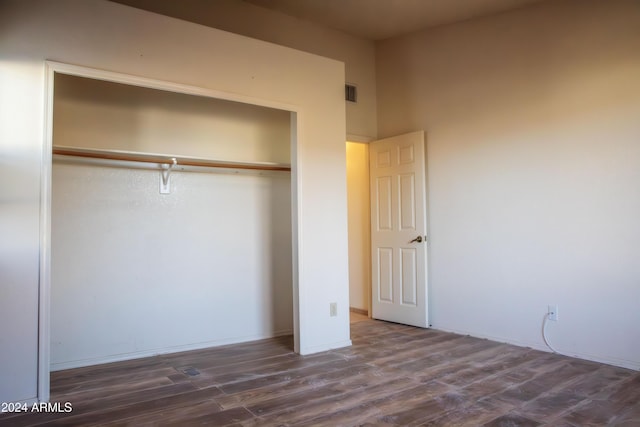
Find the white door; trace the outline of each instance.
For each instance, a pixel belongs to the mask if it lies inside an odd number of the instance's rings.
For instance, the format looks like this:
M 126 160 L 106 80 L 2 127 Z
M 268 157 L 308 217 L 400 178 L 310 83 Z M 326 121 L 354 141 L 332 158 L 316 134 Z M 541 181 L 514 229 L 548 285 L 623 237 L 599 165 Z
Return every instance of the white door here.
M 372 256 L 372 318 L 379 319 L 421 327 L 428 327 L 427 298 L 427 280 L 426 267 L 427 263 L 426 196 L 426 166 L 424 138 L 424 131 L 419 131 L 370 143 L 371 236 Z

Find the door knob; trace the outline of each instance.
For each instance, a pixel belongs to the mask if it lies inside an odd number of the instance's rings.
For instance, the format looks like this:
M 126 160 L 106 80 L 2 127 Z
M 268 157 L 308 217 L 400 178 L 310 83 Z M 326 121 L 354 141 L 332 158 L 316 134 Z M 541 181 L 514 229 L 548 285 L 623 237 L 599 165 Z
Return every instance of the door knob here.
M 414 239 L 410 241 L 410 243 L 417 242 L 417 243 L 421 243 L 423 239 L 422 236 L 419 236 Z

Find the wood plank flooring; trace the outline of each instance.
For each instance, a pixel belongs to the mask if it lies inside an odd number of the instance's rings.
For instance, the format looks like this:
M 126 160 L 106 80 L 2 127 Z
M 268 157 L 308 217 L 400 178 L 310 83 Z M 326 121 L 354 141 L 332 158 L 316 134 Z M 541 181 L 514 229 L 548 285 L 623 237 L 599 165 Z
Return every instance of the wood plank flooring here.
M 276 426 L 284 425 L 307 426 L 555 426 L 640 426 L 640 372 L 460 335 L 370 320 L 361 315 L 352 314 L 352 347 L 306 356 L 293 354 L 291 337 L 286 337 L 57 372 L 51 375 L 52 402 L 71 402 L 73 410 L 69 413 L 0 414 L 0 426 L 62 425 L 67 426 L 146 426 L 151 425 Z

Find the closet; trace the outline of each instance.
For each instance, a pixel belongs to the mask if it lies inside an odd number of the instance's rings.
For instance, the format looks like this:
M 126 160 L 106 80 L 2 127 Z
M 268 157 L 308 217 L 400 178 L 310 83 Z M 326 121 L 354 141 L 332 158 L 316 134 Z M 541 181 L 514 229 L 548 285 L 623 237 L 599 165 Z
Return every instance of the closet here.
M 54 81 L 53 122 L 53 161 L 51 185 L 51 371 L 289 334 L 293 328 L 290 146 L 290 112 L 247 104 L 56 73 Z

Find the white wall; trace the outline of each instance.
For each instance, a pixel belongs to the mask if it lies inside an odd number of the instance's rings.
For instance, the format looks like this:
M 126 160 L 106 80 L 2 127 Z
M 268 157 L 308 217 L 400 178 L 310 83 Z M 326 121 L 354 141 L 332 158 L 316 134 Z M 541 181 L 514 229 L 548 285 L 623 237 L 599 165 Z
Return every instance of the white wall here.
M 171 0 L 114 0 L 118 2 L 197 23 L 335 59 L 345 63 L 345 81 L 358 87 L 358 103 L 346 102 L 346 138 L 355 141 L 369 141 L 375 138 L 377 133 L 376 110 L 375 46 L 373 41 L 368 40 L 242 1 L 230 0 L 182 0 L 178 2 Z M 352 307 L 368 309 L 368 286 L 370 274 L 369 269 L 369 236 L 361 230 L 362 222 L 360 212 L 349 218 L 349 249 L 350 303 Z M 363 201 L 355 189 L 349 193 L 350 211 Z M 361 169 L 356 166 L 355 171 L 349 171 L 349 185 L 361 186 L 357 182 L 353 184 L 353 177 L 360 173 Z
M 345 81 L 358 87 L 358 102 L 346 104 L 346 129 L 350 139 L 367 141 L 375 138 L 377 132 L 376 123 L 376 88 L 375 65 L 375 46 L 373 41 L 361 38 L 242 1 L 232 0 L 115 0 L 121 3 L 220 29 L 338 60 L 345 63 Z
M 121 3 L 185 20 L 282 45 L 345 62 L 345 81 L 358 87 L 358 103 L 346 102 L 346 139 L 356 141 L 369 141 L 375 138 L 377 133 L 376 110 L 375 46 L 374 42 L 249 3 L 235 0 L 113 0 Z M 362 215 L 357 211 L 349 220 L 349 249 L 350 303 L 352 307 L 367 309 L 369 280 L 369 235 L 362 230 Z M 363 202 L 358 190 L 349 191 L 350 212 Z M 357 165 L 355 171 L 349 171 L 349 186 L 361 187 L 358 182 L 353 183 L 353 178 L 363 171 Z
M 172 194 L 158 194 L 159 173 L 155 171 L 81 165 L 56 161 L 53 168 L 52 211 L 51 330 L 51 368 L 55 370 L 256 339 L 291 333 L 293 328 L 291 253 L 290 180 L 286 171 L 269 175 L 174 172 L 171 177 Z
M 433 327 L 542 348 L 541 322 L 548 304 L 559 304 L 559 321 L 548 326 L 550 340 L 562 353 L 640 369 L 640 221 L 640 4 L 636 1 L 568 1 L 545 2 L 520 10 L 425 31 L 380 43 L 377 51 L 378 79 L 379 135 L 383 137 L 422 128 L 427 131 L 431 239 L 430 276 Z
M 369 180 L 369 145 L 364 143 L 346 142 L 347 173 L 348 217 L 349 243 L 349 271 L 350 293 L 350 307 L 368 311 L 370 304 L 371 272 L 370 247 L 370 203 Z
M 54 370 L 293 333 L 290 173 L 284 172 L 270 173 L 242 172 L 181 172 L 179 166 L 171 175 L 171 195 L 159 194 L 159 171 L 134 169 L 120 163 L 101 163 L 61 157 L 54 160 L 52 185 L 51 350 L 51 366 Z M 289 162 L 290 113 L 268 108 L 57 74 L 55 82 L 53 145 L 177 154 L 224 160 Z
M 45 59 L 49 59 L 189 85 L 230 94 L 238 99 L 258 99 L 271 104 L 291 105 L 297 112 L 297 144 L 293 153 L 292 181 L 294 185 L 292 222 L 297 225 L 293 243 L 294 257 L 294 298 L 299 302 L 299 351 L 308 353 L 349 344 L 348 301 L 346 180 L 344 138 L 346 131 L 343 93 L 344 67 L 340 62 L 99 0 L 21 1 L 0 1 L 0 85 L 3 95 L 0 101 L 0 150 L 4 182 L 13 184 L 0 187 L 4 238 L 0 241 L 2 297 L 0 301 L 0 323 L 20 326 L 6 331 L 1 338 L 0 367 L 0 401 L 35 399 L 37 393 L 38 283 L 40 240 L 41 185 L 45 138 Z M 329 302 L 338 302 L 338 317 L 329 317 Z
M 287 111 L 199 96 L 189 95 L 60 74 L 55 77 L 54 129 L 54 145 L 172 154 L 229 161 L 290 163 L 290 113 Z

